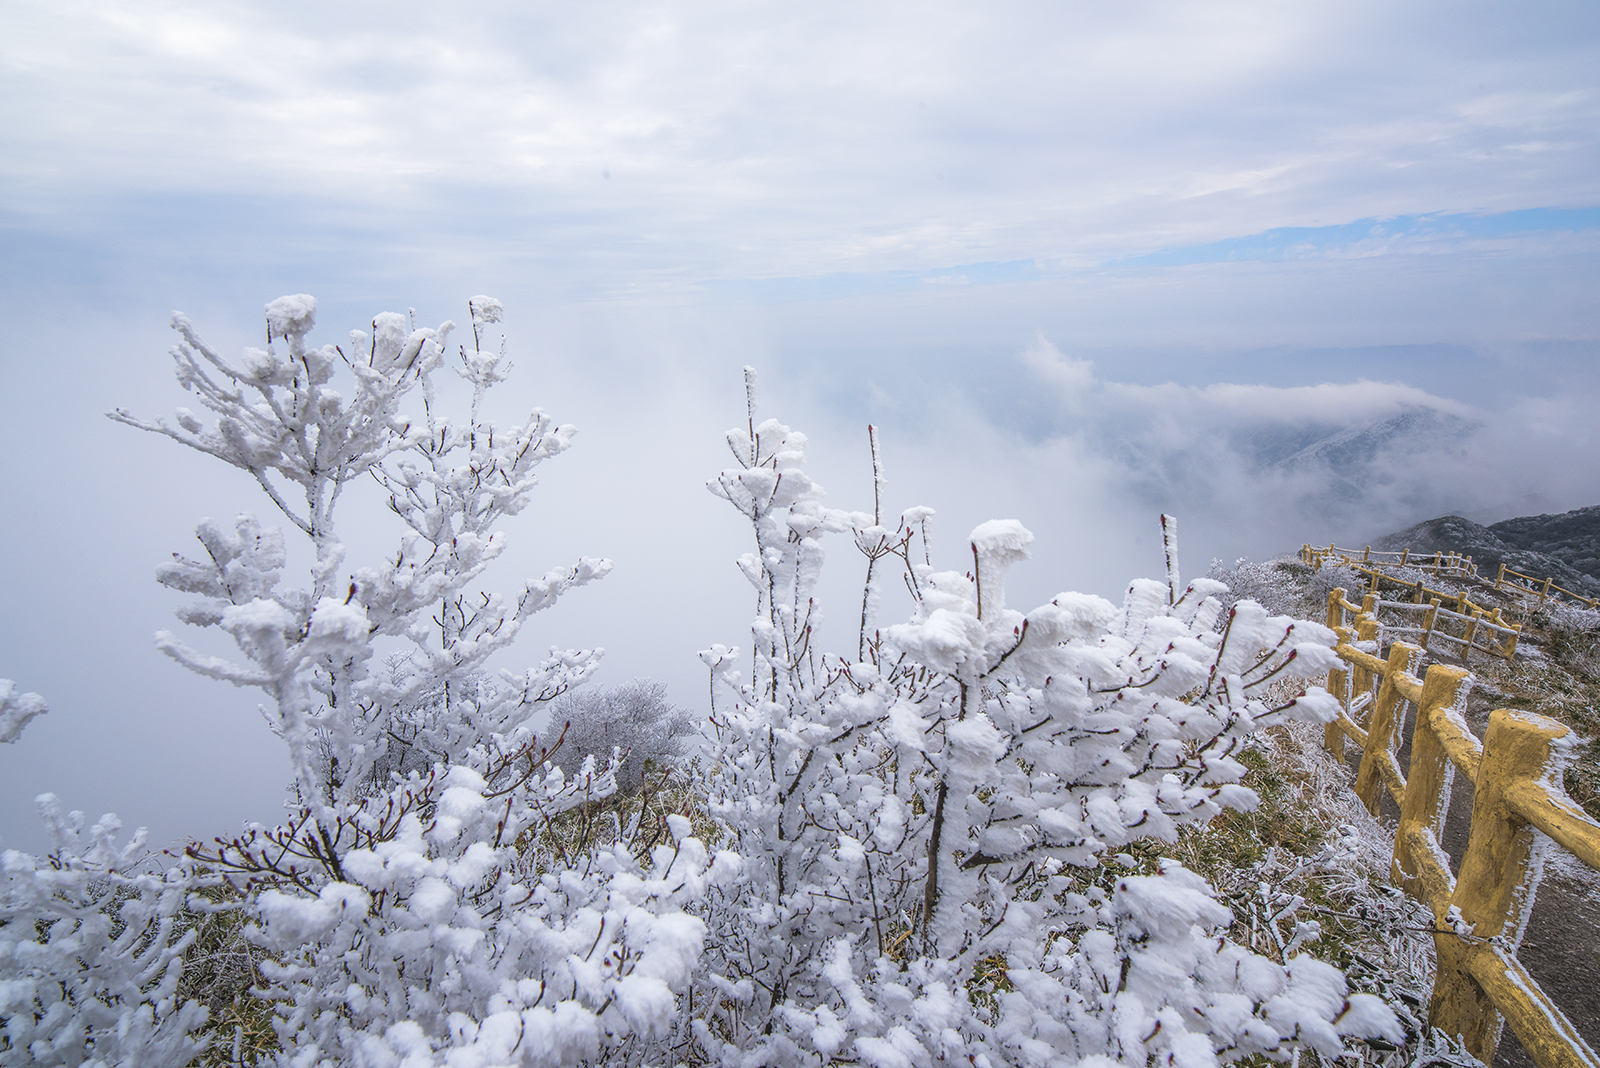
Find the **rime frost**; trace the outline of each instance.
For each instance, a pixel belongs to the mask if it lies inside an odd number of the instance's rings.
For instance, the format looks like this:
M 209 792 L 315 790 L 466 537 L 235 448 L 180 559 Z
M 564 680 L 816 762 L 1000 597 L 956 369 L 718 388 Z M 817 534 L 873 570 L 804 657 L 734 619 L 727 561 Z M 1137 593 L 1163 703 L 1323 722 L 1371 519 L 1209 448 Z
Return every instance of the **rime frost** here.
M 535 409 L 522 424 L 501 427 L 482 416 L 484 398 L 511 366 L 485 333 L 504 318 L 498 300 L 470 299 L 472 342 L 452 362 L 473 396 L 465 419 L 447 419 L 434 386 L 454 330 L 383 313 L 341 346 L 309 347 L 317 302 L 298 294 L 266 306 L 268 346 L 228 362 L 175 315 L 177 379 L 210 416 L 179 408 L 172 422 L 114 414 L 248 473 L 310 549 L 311 573 L 297 585 L 282 531 L 247 515 L 198 525 L 201 552 L 163 565 L 157 580 L 187 597 L 179 621 L 228 635 L 237 654 L 215 657 L 164 631 L 158 647 L 197 673 L 260 691 L 295 772 L 285 821 L 200 848 L 166 873 L 143 868 L 142 836 L 118 846 L 113 816 L 91 827 L 42 798 L 57 850 L 47 860 L 6 852 L 0 894 L 0 1064 L 187 1064 L 205 1011 L 175 996 L 188 939 L 174 923 L 180 909 L 242 908 L 259 947 L 284 1065 L 471 1068 L 708 1062 L 732 1068 L 853 1061 L 879 1068 L 1122 1065 L 1205 1068 L 1258 1054 L 1288 1060 L 1300 1046 L 1336 1058 L 1348 1037 L 1401 1037 L 1379 1000 L 1349 992 L 1339 971 L 1301 955 L 1278 965 L 1226 940 L 1229 914 L 1202 879 L 1174 862 L 1085 893 L 1071 869 L 1131 862 L 1127 846 L 1256 802 L 1237 757 L 1251 732 L 1292 718 L 1328 720 L 1339 706 L 1317 687 L 1272 705 L 1276 681 L 1319 677 L 1335 663 L 1326 627 L 1275 614 L 1208 578 L 1180 586 L 1174 521 L 1165 516 L 1167 581 L 1134 580 L 1119 604 L 1069 591 L 1025 613 L 1007 604 L 1007 572 L 1026 561 L 1034 535 L 1012 519 L 977 526 L 952 569 L 934 568 L 927 507 L 885 514 L 883 465 L 872 429 L 873 512 L 830 509 L 804 470 L 805 436 L 755 414 L 755 375 L 747 371 L 748 422 L 726 437 L 737 463 L 709 483 L 749 524 L 755 544 L 736 564 L 757 595 L 748 653 L 720 644 L 700 654 L 712 673 L 711 750 L 689 775 L 692 800 L 653 829 L 602 804 L 617 789 L 622 753 L 557 755 L 532 734 L 532 716 L 593 672 L 599 650 L 559 650 L 524 672 L 488 670 L 531 615 L 609 571 L 609 561 L 583 557 L 501 596 L 477 587 L 506 544 L 498 525 L 528 504 L 538 464 L 566 450 L 574 433 Z M 848 535 L 867 562 L 854 652 L 839 656 L 815 647 L 816 593 L 827 535 Z M 391 556 L 349 565 L 336 521 L 344 487 L 374 477 L 405 530 Z M 0 682 L 0 741 L 13 741 L 45 702 Z M 882 623 L 885 571 L 894 568 L 911 596 L 903 619 Z M 238 902 L 216 906 L 192 892 L 219 878 L 232 882 Z
M 774 421 L 751 418 L 727 437 L 738 464 L 709 484 L 750 522 L 756 546 L 739 564 L 758 594 L 747 680 L 737 650 L 719 645 L 701 655 L 714 674 L 716 744 L 708 787 L 712 811 L 728 825 L 745 866 L 738 893 L 708 900 L 709 943 L 695 1004 L 712 1006 L 687 1024 L 706 1056 L 723 1065 L 814 1063 L 814 1058 L 853 1058 L 884 1068 L 969 1060 L 978 1066 L 1068 1064 L 1099 1060 L 1211 1065 L 1258 1053 L 1286 1059 L 1297 1045 L 1335 1055 L 1346 1035 L 1395 1035 L 1394 1020 L 1376 999 L 1348 995 L 1337 970 L 1300 957 L 1281 967 L 1217 936 L 1230 917 L 1198 877 L 1171 862 L 1156 876 L 1124 878 L 1109 899 L 1075 893 L 1068 867 L 1090 865 L 1141 836 L 1173 841 L 1179 827 L 1255 801 L 1235 756 L 1251 731 L 1294 717 L 1327 720 L 1335 705 L 1318 687 L 1274 707 L 1260 698 L 1275 679 L 1316 677 L 1332 666 L 1331 631 L 1242 602 L 1224 614 L 1221 583 L 1202 578 L 1181 589 L 1145 579 L 1131 583 L 1121 606 L 1069 592 L 1026 614 L 1006 607 L 1005 573 L 1026 558 L 1032 535 L 1014 520 L 984 523 L 970 535 L 970 571 L 935 571 L 924 544 L 926 508 L 905 512 L 898 522 L 828 509 L 800 466 L 806 439 Z M 891 553 L 901 561 L 914 609 L 907 621 L 870 632 L 865 611 L 857 657 L 834 657 L 812 647 L 823 536 L 850 531 L 871 566 Z M 979 967 L 1002 961 L 1010 989 L 987 1004 L 968 995 Z M 1169 580 L 1177 580 L 1175 541 L 1169 536 Z
M 191 1033 L 206 1021 L 206 1009 L 193 1002 L 176 998 L 184 954 L 195 935 L 178 927 L 177 914 L 193 881 L 186 872 L 150 872 L 143 831 L 119 842 L 120 822 L 109 814 L 90 826 L 81 812 L 63 814 L 56 798 L 46 793 L 37 800 L 53 847 L 49 857 L 38 858 L 10 849 L 0 857 L 0 1066 L 136 1065 L 169 1068 L 189 1064 L 201 1047 Z
M 490 347 L 484 330 L 504 317 L 498 300 L 470 300 L 473 345 L 458 347 L 456 372 L 473 389 L 470 410 L 459 422 L 443 415 L 433 378 L 445 365 L 453 323 L 417 329 L 403 315 L 381 314 L 343 346 L 309 347 L 317 302 L 299 294 L 266 306 L 269 347 L 232 364 L 207 346 L 184 317 L 175 315 L 177 379 L 215 417 L 211 425 L 182 409 L 172 424 L 114 412 L 117 420 L 167 436 L 247 472 L 309 544 L 314 560 L 308 586 L 288 587 L 283 534 L 248 515 L 199 525 L 202 555 L 165 564 L 158 581 L 193 598 L 177 612 L 184 624 L 226 632 L 239 651 L 233 660 L 199 652 L 171 632 L 157 636 L 161 650 L 199 673 L 264 692 L 270 724 L 288 746 L 295 778 L 288 820 L 189 853 L 191 860 L 234 881 L 269 961 L 264 965 L 284 1059 L 295 1064 L 427 1064 L 574 1063 L 667 1033 L 704 943 L 704 921 L 683 911 L 738 868 L 737 858 L 713 859 L 696 837 L 677 832 L 673 844 L 636 852 L 626 832 L 610 847 L 563 843 L 551 829 L 564 812 L 598 803 L 615 789 L 616 754 L 554 766 L 529 727 L 534 713 L 593 672 L 600 650 L 558 650 L 526 672 L 487 672 L 487 659 L 512 644 L 527 617 L 609 571 L 609 561 L 587 558 L 549 572 L 508 597 L 475 589 L 506 544 L 496 525 L 523 510 L 536 483 L 535 467 L 568 448 L 574 432 L 535 409 L 521 425 L 498 426 L 481 414 L 486 391 L 506 378 L 505 346 Z M 357 478 L 376 478 L 407 531 L 390 558 L 349 568 L 335 522 L 342 489 Z M 376 662 L 376 641 L 402 649 Z
M 37 693 L 17 694 L 15 684 L 10 680 L 0 678 L 0 743 L 15 743 L 20 737 L 22 731 L 30 721 L 48 711 L 48 703 Z

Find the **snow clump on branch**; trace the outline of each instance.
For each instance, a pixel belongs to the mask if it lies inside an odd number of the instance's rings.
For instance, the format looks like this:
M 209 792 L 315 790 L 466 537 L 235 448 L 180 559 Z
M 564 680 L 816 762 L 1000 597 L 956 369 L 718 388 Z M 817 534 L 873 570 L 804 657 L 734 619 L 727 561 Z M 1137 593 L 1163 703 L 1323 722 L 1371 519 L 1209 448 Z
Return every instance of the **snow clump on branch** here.
M 1326 722 L 1338 707 L 1318 686 L 1276 705 L 1263 700 L 1275 680 L 1318 678 L 1334 664 L 1331 631 L 1242 602 L 1223 615 L 1220 583 L 1201 578 L 1179 589 L 1174 548 L 1169 583 L 1135 580 L 1120 607 L 1094 596 L 1066 592 L 1027 614 L 1006 607 L 1006 571 L 1026 558 L 1032 535 L 1014 520 L 985 523 L 970 536 L 970 571 L 934 571 L 926 541 L 927 508 L 907 511 L 892 529 L 880 517 L 829 510 L 801 466 L 806 439 L 772 419 L 756 425 L 751 381 L 749 419 L 727 437 L 737 464 L 709 484 L 750 522 L 756 546 L 738 562 L 757 597 L 747 681 L 738 650 L 719 645 L 703 653 L 716 687 L 709 801 L 745 862 L 737 892 L 713 895 L 705 911 L 711 932 L 689 1032 L 714 1063 L 803 1065 L 842 1056 L 885 1068 L 963 1060 L 981 1067 L 1092 1062 L 1214 1064 L 1257 1053 L 1286 1060 L 1301 1045 L 1336 1056 L 1345 1036 L 1398 1036 L 1392 1016 L 1377 998 L 1349 994 L 1338 970 L 1301 957 L 1281 966 L 1220 938 L 1229 916 L 1199 877 L 1168 861 L 1158 875 L 1123 879 L 1114 894 L 1082 893 L 1070 872 L 1142 837 L 1174 841 L 1179 827 L 1257 803 L 1236 757 L 1251 732 L 1296 717 Z M 899 557 L 913 605 L 907 622 L 859 635 L 857 657 L 831 656 L 813 647 L 823 536 L 850 531 L 872 567 L 884 555 Z M 1000 968 L 1008 987 L 991 1000 L 972 996 L 979 970 Z
M 455 371 L 472 390 L 465 418 L 447 418 L 433 378 L 446 365 L 454 323 L 425 329 L 401 314 L 383 313 L 342 345 L 310 346 L 317 302 L 299 294 L 266 305 L 268 347 L 231 362 L 207 345 L 184 316 L 174 315 L 176 377 L 213 416 L 209 424 L 185 408 L 170 423 L 113 411 L 111 418 L 176 440 L 247 473 L 312 550 L 309 583 L 289 586 L 284 534 L 249 515 L 199 524 L 199 558 L 178 557 L 157 572 L 161 584 L 195 598 L 177 611 L 182 623 L 226 632 L 238 650 L 233 658 L 201 653 L 170 632 L 157 645 L 194 672 L 263 692 L 270 725 L 287 745 L 294 776 L 286 820 L 190 850 L 166 881 L 128 871 L 130 853 L 108 854 L 114 819 L 94 827 L 91 851 L 67 844 L 49 864 L 8 852 L 0 981 L 8 1012 L 6 1050 L 26 1058 L 44 1040 L 70 1065 L 106 1049 L 105 1026 L 146 1045 L 147 1064 L 187 1064 L 205 1010 L 172 1004 L 184 940 L 169 938 L 173 911 L 203 879 L 227 878 L 247 916 L 250 936 L 269 953 L 263 968 L 282 1060 L 299 1065 L 429 1063 L 436 1055 L 457 1066 L 521 1063 L 573 1064 L 618 1051 L 652 1049 L 670 1027 L 704 941 L 704 922 L 684 910 L 740 869 L 674 823 L 671 843 L 637 847 L 637 827 L 565 836 L 545 833 L 570 810 L 591 808 L 616 789 L 617 755 L 559 768 L 531 729 L 536 713 L 594 672 L 601 650 L 559 650 L 525 672 L 488 672 L 486 662 L 514 642 L 526 618 L 610 571 L 610 561 L 583 557 L 504 596 L 475 588 L 506 544 L 497 524 L 521 512 L 537 482 L 535 467 L 569 448 L 574 432 L 536 409 L 520 425 L 500 426 L 483 416 L 484 395 L 510 371 L 504 344 L 490 345 L 486 329 L 504 317 L 498 300 L 471 299 L 472 347 L 458 346 Z M 406 529 L 391 557 L 347 570 L 337 521 L 344 488 L 374 477 Z M 6 740 L 43 704 L 6 690 Z M 126 938 L 106 940 L 108 893 L 125 896 Z M 122 975 L 133 967 L 138 981 L 102 981 L 98 944 Z M 373 670 L 377 642 L 402 649 Z M 66 940 L 69 930 L 100 932 L 100 941 Z M 51 933 L 45 943 L 28 942 L 38 922 Z M 92 1008 L 103 986 L 110 1016 Z M 190 908 L 214 907 L 190 894 Z

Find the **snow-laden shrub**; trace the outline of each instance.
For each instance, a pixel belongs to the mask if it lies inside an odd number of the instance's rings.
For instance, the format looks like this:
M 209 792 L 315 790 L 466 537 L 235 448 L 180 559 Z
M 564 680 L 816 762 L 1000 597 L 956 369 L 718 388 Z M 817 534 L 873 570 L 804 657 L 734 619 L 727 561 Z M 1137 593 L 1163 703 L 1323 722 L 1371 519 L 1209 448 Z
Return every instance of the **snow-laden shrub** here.
M 1582 673 L 1594 675 L 1600 667 L 1600 611 L 1562 601 L 1550 601 L 1534 618 L 1533 622 L 1546 631 L 1545 643 L 1548 654 L 1560 662 L 1568 663 Z
M 451 1064 L 571 1064 L 653 1042 L 669 1027 L 702 943 L 704 923 L 683 910 L 738 867 L 736 857 L 713 858 L 676 823 L 672 845 L 636 853 L 624 828 L 602 836 L 544 836 L 549 821 L 613 793 L 617 764 L 584 759 L 571 775 L 551 763 L 531 728 L 537 712 L 593 672 L 599 650 L 557 650 L 530 671 L 490 673 L 487 659 L 510 646 L 527 617 L 610 570 L 609 561 L 587 558 L 528 583 L 511 598 L 476 590 L 477 580 L 506 546 L 496 524 L 522 511 L 536 482 L 536 465 L 568 448 L 573 432 L 535 409 L 522 425 L 498 426 L 483 415 L 485 393 L 507 377 L 504 344 L 491 351 L 484 333 L 502 317 L 498 301 L 472 298 L 472 348 L 458 347 L 455 371 L 472 390 L 465 418 L 448 418 L 435 384 L 455 324 L 419 329 L 398 314 L 381 314 L 343 346 L 309 347 L 316 301 L 297 295 L 267 305 L 268 346 L 231 363 L 206 345 L 182 316 L 175 316 L 177 378 L 215 417 L 210 424 L 181 408 L 173 424 L 114 413 L 117 420 L 165 435 L 247 472 L 309 544 L 314 562 L 307 587 L 287 585 L 285 538 L 248 515 L 198 527 L 203 556 L 176 559 L 157 573 L 162 584 L 198 598 L 178 611 L 185 624 L 226 632 L 239 650 L 235 660 L 202 653 L 170 633 L 158 637 L 161 649 L 198 673 L 264 692 L 270 725 L 290 749 L 294 799 L 285 822 L 189 851 L 191 861 L 230 878 L 269 958 L 261 964 L 285 1064 L 424 1064 L 447 1053 Z M 336 520 L 343 489 L 375 477 L 407 531 L 394 553 L 376 564 L 348 568 Z
M 515 749 L 526 742 L 525 725 L 539 707 L 593 672 L 599 651 L 558 651 L 533 670 L 490 677 L 480 670 L 488 657 L 513 643 L 524 621 L 568 591 L 607 574 L 610 561 L 587 558 L 528 583 L 512 599 L 471 589 L 507 544 L 495 525 L 526 507 L 541 462 L 566 450 L 574 433 L 535 408 L 524 424 L 500 428 L 481 414 L 484 397 L 510 370 L 503 351 L 480 350 L 485 328 L 502 317 L 499 303 L 483 296 L 470 301 L 474 349 L 460 348 L 457 374 L 473 388 L 468 416 L 458 422 L 444 416 L 432 376 L 444 366 L 453 323 L 417 329 L 396 312 L 377 315 L 371 333 L 352 331 L 346 346 L 307 347 L 317 302 L 302 294 L 267 305 L 268 335 L 288 351 L 248 349 L 236 365 L 208 347 L 181 314 L 173 317 L 182 342 L 172 350 L 179 383 L 216 415 L 212 426 L 180 408 L 172 425 L 115 411 L 112 418 L 171 438 L 247 472 L 309 543 L 315 557 L 308 588 L 281 587 L 287 557 L 283 533 L 245 514 L 230 524 L 205 520 L 196 531 L 205 556 L 175 559 L 157 571 L 162 585 L 200 598 L 178 610 L 183 623 L 224 631 L 243 653 L 243 663 L 206 655 L 164 631 L 161 650 L 196 672 L 268 693 L 270 723 L 290 747 L 300 799 L 325 823 L 369 789 L 370 772 L 396 737 L 441 761 L 482 760 L 491 748 Z M 378 564 L 347 570 L 336 524 L 338 503 L 350 482 L 375 477 L 408 530 L 395 553 Z M 406 651 L 392 670 L 372 671 L 373 639 L 392 639 Z M 421 412 L 407 413 L 403 405 L 420 392 Z
M 0 857 L 0 1066 L 130 1066 L 174 1068 L 190 1063 L 202 1046 L 192 1033 L 206 1022 L 206 1008 L 177 996 L 184 954 L 194 936 L 176 920 L 194 878 L 180 868 L 168 873 L 149 870 L 143 831 L 119 842 L 120 823 L 110 815 L 89 826 L 82 813 L 63 814 L 55 796 L 47 794 L 38 799 L 53 850 L 43 858 L 8 849 Z
M 1227 591 L 1218 595 L 1226 609 L 1240 600 L 1253 600 L 1277 614 L 1325 620 L 1327 596 L 1334 588 L 1343 588 L 1353 600 L 1358 600 L 1366 579 L 1348 567 L 1328 565 L 1316 570 L 1290 556 L 1259 562 L 1240 557 L 1231 566 L 1214 559 L 1207 577 L 1225 584 Z
M 671 1029 L 676 1016 L 675 992 L 684 989 L 701 951 L 705 923 L 686 911 L 711 884 L 738 871 L 734 857 L 710 858 L 682 816 L 671 817 L 676 838 L 640 859 L 623 842 L 560 859 L 515 845 L 521 831 L 542 825 L 541 804 L 560 805 L 555 797 L 487 790 L 481 778 L 459 764 L 448 771 L 426 822 L 414 810 L 401 817 L 392 833 L 339 856 L 343 879 L 317 879 L 315 895 L 289 886 L 261 890 L 252 905 L 264 943 L 276 959 L 262 966 L 271 987 L 289 998 L 279 1024 L 280 1040 L 300 1064 L 429 1064 L 438 1053 L 454 1068 L 511 1063 L 554 1066 L 596 1061 L 631 1039 L 647 1048 Z
M 570 773 L 577 768 L 584 754 L 623 751 L 624 755 L 617 772 L 618 789 L 629 794 L 641 787 L 646 763 L 656 766 L 675 763 L 684 756 L 686 740 L 698 734 L 696 719 L 667 701 L 665 684 L 645 679 L 610 687 L 579 689 L 556 700 L 551 706 L 549 732 L 560 732 L 563 741 L 554 761 Z
M 1202 880 L 1173 863 L 1154 876 L 1123 879 L 1111 897 L 1077 893 L 1070 868 L 1091 865 L 1139 837 L 1173 840 L 1179 827 L 1255 801 L 1235 756 L 1252 731 L 1294 717 L 1328 720 L 1336 703 L 1316 686 L 1274 707 L 1259 698 L 1277 679 L 1319 677 L 1334 663 L 1326 627 L 1275 615 L 1247 600 L 1222 615 L 1222 584 L 1202 578 L 1185 588 L 1138 580 L 1121 605 L 1069 592 L 1024 615 L 1006 605 L 1006 572 L 1027 557 L 1032 535 L 1014 521 L 987 522 L 972 532 L 970 571 L 936 571 L 913 545 L 930 513 L 913 508 L 891 526 L 874 516 L 829 510 L 801 466 L 806 439 L 773 420 L 756 425 L 752 381 L 748 425 L 727 435 L 738 464 L 710 484 L 751 523 L 755 548 L 738 562 L 758 597 L 749 661 L 723 645 L 704 652 L 716 688 L 709 802 L 744 860 L 744 882 L 712 895 L 705 914 L 712 930 L 688 1028 L 704 1055 L 721 1064 L 808 1064 L 840 1058 L 891 1068 L 962 1062 L 979 1065 L 1104 1063 L 1210 1065 L 1258 1053 L 1285 1058 L 1298 1045 L 1336 1056 L 1346 1035 L 1399 1035 L 1380 1000 L 1348 992 L 1337 970 L 1304 957 L 1280 966 L 1219 938 L 1229 918 Z M 847 532 L 872 562 L 897 556 L 914 603 L 909 621 L 877 630 L 869 587 L 856 656 L 833 657 L 812 644 L 823 536 Z M 975 996 L 978 971 L 1001 976 L 994 999 Z

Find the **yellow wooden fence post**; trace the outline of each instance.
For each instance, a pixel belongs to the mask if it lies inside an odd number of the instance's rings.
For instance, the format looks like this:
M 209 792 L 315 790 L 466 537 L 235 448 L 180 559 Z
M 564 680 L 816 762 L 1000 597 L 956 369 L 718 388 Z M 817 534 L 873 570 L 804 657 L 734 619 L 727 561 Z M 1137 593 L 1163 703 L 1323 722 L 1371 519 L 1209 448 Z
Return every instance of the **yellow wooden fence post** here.
M 1414 854 L 1420 849 L 1431 848 L 1420 832 L 1432 833 L 1435 843 L 1449 800 L 1450 759 L 1432 721 L 1433 712 L 1453 706 L 1470 671 L 1436 663 L 1427 670 L 1418 703 L 1406 787 L 1401 803 L 1392 864 L 1392 879 L 1410 895 L 1429 904 L 1437 920 L 1443 920 L 1451 888 L 1446 884 L 1431 885 L 1426 877 L 1431 869 L 1423 867 Z
M 1327 689 L 1340 703 L 1342 710 L 1348 713 L 1353 691 L 1350 671 L 1343 666 L 1344 661 L 1340 660 L 1340 666 L 1330 670 L 1327 682 Z M 1324 745 L 1327 752 L 1342 762 L 1344 758 L 1344 731 L 1338 721 L 1332 721 L 1324 726 Z M 1342 626 L 1335 629 L 1337 644 L 1345 644 L 1355 640 L 1351 628 Z
M 1334 588 L 1327 596 L 1326 625 L 1336 633 L 1336 645 L 1348 642 L 1352 636 L 1350 629 L 1344 626 L 1344 611 L 1342 606 L 1347 591 L 1343 588 Z M 1342 659 L 1329 671 L 1326 688 L 1339 701 L 1342 707 L 1347 707 L 1349 700 L 1349 678 Z M 1328 752 L 1339 759 L 1343 759 L 1343 731 L 1336 720 L 1325 725 L 1324 744 Z
M 1495 585 L 1496 590 L 1500 590 L 1506 571 L 1506 566 L 1503 562 L 1499 568 Z
M 1409 548 L 1402 550 L 1401 558 L 1399 562 L 1399 566 L 1406 566 L 1409 556 Z
M 1475 639 L 1476 632 L 1483 617 L 1481 608 L 1473 607 L 1470 618 L 1465 625 L 1464 636 L 1464 642 L 1461 655 L 1464 664 L 1468 664 Z
M 1462 1037 L 1467 1050 L 1485 1064 L 1492 1064 L 1502 1025 L 1501 1014 L 1470 971 L 1474 957 L 1490 949 L 1480 941 L 1520 932 L 1533 905 L 1536 888 L 1536 830 L 1517 815 L 1507 800 L 1507 790 L 1523 782 L 1558 779 L 1571 749 L 1567 726 L 1537 714 L 1502 709 L 1491 713 L 1474 799 L 1470 837 L 1452 901 L 1465 922 L 1473 925 L 1471 942 L 1446 929 L 1435 933 L 1438 971 L 1429 1013 L 1432 1024 Z M 1536 1061 L 1542 1061 L 1539 1050 L 1529 1049 Z
M 1437 615 L 1442 603 L 1439 598 L 1435 597 L 1430 600 L 1429 607 L 1424 616 L 1421 640 L 1421 648 L 1427 651 L 1435 627 Z
M 1396 681 L 1397 674 L 1412 672 L 1422 650 L 1409 643 L 1397 641 L 1392 644 L 1381 683 L 1366 724 L 1367 739 L 1356 780 L 1355 791 L 1372 814 L 1377 816 L 1384 783 L 1379 767 L 1379 752 L 1392 753 L 1399 716 L 1404 700 Z
M 1544 603 L 1548 595 L 1553 582 L 1553 577 L 1546 579 L 1541 590 L 1539 600 L 1539 606 Z
M 1376 642 L 1379 635 L 1379 625 L 1377 620 L 1367 609 L 1367 604 L 1373 597 L 1369 594 L 1364 600 L 1362 614 L 1355 620 L 1354 637 L 1355 642 Z M 1373 672 L 1360 664 L 1353 664 L 1349 674 L 1349 699 L 1351 706 L 1362 694 L 1370 694 L 1373 684 Z M 1362 725 L 1352 709 L 1350 717 L 1358 726 Z M 1342 747 L 1339 752 L 1342 759 L 1343 753 Z

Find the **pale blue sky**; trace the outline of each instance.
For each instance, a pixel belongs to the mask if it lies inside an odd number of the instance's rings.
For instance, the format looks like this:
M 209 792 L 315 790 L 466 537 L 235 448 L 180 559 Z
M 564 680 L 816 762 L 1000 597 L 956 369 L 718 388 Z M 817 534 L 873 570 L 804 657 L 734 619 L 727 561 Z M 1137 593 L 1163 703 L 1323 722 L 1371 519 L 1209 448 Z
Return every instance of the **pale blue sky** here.
M 263 507 L 231 474 L 101 418 L 112 405 L 157 415 L 181 401 L 166 372 L 167 314 L 179 307 L 226 350 L 257 341 L 262 303 L 285 292 L 318 294 L 325 337 L 410 305 L 428 322 L 456 316 L 476 292 L 502 298 L 521 374 L 507 390 L 581 427 L 578 447 L 550 468 L 545 503 L 509 529 L 520 551 L 498 585 L 581 552 L 615 556 L 615 575 L 552 615 L 528 644 L 607 645 L 610 679 L 659 676 L 688 707 L 701 700 L 698 647 L 744 639 L 738 526 L 701 487 L 721 464 L 721 429 L 739 419 L 739 366 L 761 367 L 766 410 L 810 432 L 834 503 L 858 508 L 865 498 L 864 422 L 882 425 L 897 504 L 931 504 L 950 553 L 978 520 L 1018 516 L 1039 536 L 1015 603 L 1076 586 L 1114 595 L 1128 576 L 1160 568 L 1156 511 L 1180 513 L 1187 564 L 1376 534 L 1446 511 L 1573 507 L 1600 501 L 1594 414 L 1600 382 L 1600 7 L 1575 3 L 671 3 L 442 5 L 0 0 L 0 418 L 3 586 L 0 674 L 50 698 L 54 711 L 0 753 L 0 841 L 37 847 L 28 799 L 45 788 L 94 813 L 112 807 L 164 840 L 271 816 L 282 771 L 248 694 L 185 677 L 149 644 L 174 607 L 149 575 L 201 517 Z M 1358 472 L 1332 472 L 1299 449 L 1419 411 L 1427 418 L 1377 445 Z M 839 598 L 855 568 L 839 546 Z

